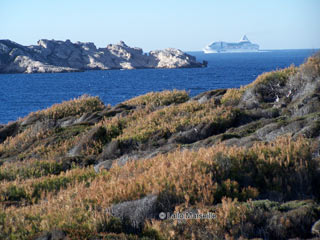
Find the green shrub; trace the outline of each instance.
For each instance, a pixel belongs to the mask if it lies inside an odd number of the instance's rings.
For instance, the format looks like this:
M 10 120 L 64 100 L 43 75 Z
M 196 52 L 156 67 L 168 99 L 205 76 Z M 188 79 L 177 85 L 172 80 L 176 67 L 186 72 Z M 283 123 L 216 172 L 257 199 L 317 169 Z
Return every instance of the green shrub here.
M 21 201 L 23 199 L 29 200 L 29 197 L 24 189 L 24 188 L 16 186 L 17 185 L 13 185 L 9 187 L 8 187 L 6 192 L 2 194 L 1 200 L 4 201 Z
M 0 201 L 24 201 L 29 204 L 36 203 L 45 196 L 49 193 L 57 194 L 61 189 L 64 189 L 71 185 L 81 182 L 90 183 L 96 176 L 95 172 L 91 169 L 89 170 L 75 169 L 69 173 L 65 174 L 64 173 L 59 176 L 52 175 L 45 178 L 39 179 L 35 179 L 23 185 L 17 186 L 18 182 L 12 183 L 8 182 L 7 185 L 3 185 L 0 191 L 1 195 L 0 197 Z
M 63 162 L 51 161 L 31 160 L 27 163 L 19 163 L 12 165 L 7 164 L 0 167 L 0 181 L 6 180 L 7 181 L 12 181 L 18 179 L 22 180 L 24 179 L 35 178 L 39 178 L 44 176 L 53 175 L 57 175 L 64 171 L 69 170 Z

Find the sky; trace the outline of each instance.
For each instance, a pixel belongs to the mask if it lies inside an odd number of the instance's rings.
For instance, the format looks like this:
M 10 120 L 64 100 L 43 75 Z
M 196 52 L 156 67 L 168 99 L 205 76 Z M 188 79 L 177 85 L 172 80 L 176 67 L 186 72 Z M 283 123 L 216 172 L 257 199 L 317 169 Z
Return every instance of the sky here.
M 139 47 L 146 51 L 170 47 L 177 48 L 187 51 L 199 51 L 206 45 L 214 41 L 226 41 L 233 42 L 238 41 L 244 33 L 252 42 L 260 45 L 260 49 L 289 49 L 320 48 L 320 0 L 157 0 L 27 0 L 0 0 L 0 39 L 9 39 L 24 45 L 36 44 L 39 39 L 49 39 L 94 42 L 99 48 L 111 43 L 117 43 L 121 40 L 125 41 L 127 45 Z

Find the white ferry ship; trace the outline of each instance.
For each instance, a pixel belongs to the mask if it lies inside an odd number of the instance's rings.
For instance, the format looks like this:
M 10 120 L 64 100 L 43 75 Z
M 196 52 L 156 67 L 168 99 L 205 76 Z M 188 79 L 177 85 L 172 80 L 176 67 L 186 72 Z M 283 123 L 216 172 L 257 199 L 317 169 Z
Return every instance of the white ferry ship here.
M 259 45 L 250 42 L 246 35 L 244 35 L 240 40 L 239 42 L 231 42 L 233 43 L 228 42 L 218 41 L 219 42 L 214 42 L 208 45 L 203 49 L 204 53 L 224 53 L 243 52 L 258 52 L 259 50 Z

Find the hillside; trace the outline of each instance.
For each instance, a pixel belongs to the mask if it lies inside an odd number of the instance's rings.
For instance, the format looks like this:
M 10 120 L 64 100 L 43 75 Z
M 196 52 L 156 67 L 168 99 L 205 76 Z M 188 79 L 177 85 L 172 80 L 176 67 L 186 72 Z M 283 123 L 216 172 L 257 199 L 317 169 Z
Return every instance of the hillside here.
M 252 83 L 239 89 L 221 89 L 209 91 L 192 98 L 184 91 L 173 91 L 153 92 L 129 100 L 115 106 L 105 106 L 98 97 L 85 96 L 55 105 L 47 109 L 33 113 L 16 121 L 0 127 L 0 239 L 203 239 L 287 239 L 291 238 L 310 239 L 320 235 L 320 52 L 300 66 L 288 68 L 262 74 Z M 179 213 L 199 214 L 214 213 L 214 219 L 159 219 Z

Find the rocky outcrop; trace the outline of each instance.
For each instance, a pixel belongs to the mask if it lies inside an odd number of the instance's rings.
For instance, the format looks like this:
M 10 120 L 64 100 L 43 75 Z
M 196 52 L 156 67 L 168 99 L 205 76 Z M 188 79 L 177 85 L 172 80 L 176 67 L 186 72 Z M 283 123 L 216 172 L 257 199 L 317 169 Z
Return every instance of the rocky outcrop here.
M 18 131 L 19 126 L 17 122 L 9 124 L 4 127 L 0 128 L 0 144 L 5 141 L 7 137 L 14 136 Z
M 94 127 L 85 135 L 83 139 L 81 139 L 79 143 L 75 146 L 68 152 L 68 156 L 73 157 L 80 155 L 81 153 L 82 152 L 86 150 L 96 142 L 100 141 L 103 142 L 103 141 L 106 136 L 106 131 L 104 128 L 100 127 Z
M 53 230 L 46 232 L 40 234 L 40 236 L 37 236 L 33 239 L 36 240 L 65 240 L 69 239 L 66 234 L 61 230 L 57 229 L 53 229 Z
M 146 219 L 154 218 L 158 215 L 157 208 L 157 195 L 150 195 L 141 199 L 130 201 L 124 202 L 111 206 L 111 208 L 107 210 L 113 217 L 119 218 L 125 221 L 127 226 L 123 226 L 127 228 L 132 228 L 132 230 L 141 228 L 143 225 Z
M 69 40 L 64 41 L 48 40 L 42 39 L 37 42 L 37 45 L 27 46 L 23 46 L 9 40 L 0 40 L 0 73 L 33 73 L 66 72 L 92 70 L 125 69 L 152 68 L 177 68 L 200 67 L 206 66 L 206 63 L 200 63 L 196 61 L 196 58 L 177 49 L 170 48 L 163 50 L 152 51 L 147 54 L 141 48 L 129 47 L 122 41 L 118 44 L 110 44 L 105 48 L 98 48 L 91 42 L 86 43 L 80 42 L 73 43 Z
M 318 220 L 318 221 L 314 223 L 311 230 L 312 234 L 317 235 L 315 236 L 320 236 L 320 220 Z

